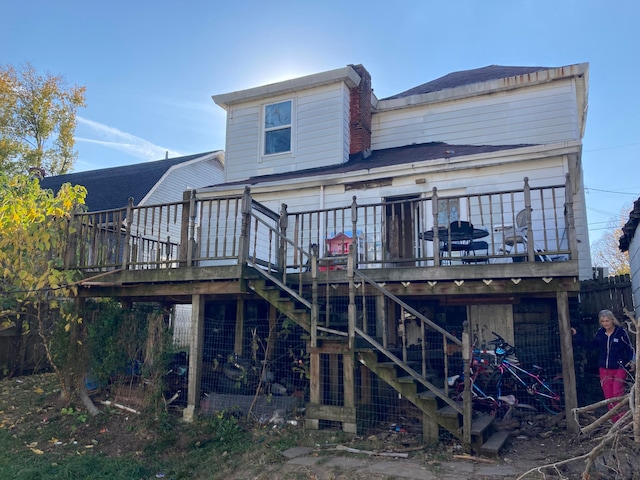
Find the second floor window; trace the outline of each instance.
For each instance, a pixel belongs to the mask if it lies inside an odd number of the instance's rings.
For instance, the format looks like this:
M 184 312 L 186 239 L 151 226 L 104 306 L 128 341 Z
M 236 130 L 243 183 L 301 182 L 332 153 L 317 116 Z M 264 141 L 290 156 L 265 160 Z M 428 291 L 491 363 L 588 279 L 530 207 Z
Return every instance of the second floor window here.
M 290 100 L 282 102 L 271 104 L 265 106 L 264 143 L 264 154 L 267 155 L 291 151 L 292 114 L 292 103 Z

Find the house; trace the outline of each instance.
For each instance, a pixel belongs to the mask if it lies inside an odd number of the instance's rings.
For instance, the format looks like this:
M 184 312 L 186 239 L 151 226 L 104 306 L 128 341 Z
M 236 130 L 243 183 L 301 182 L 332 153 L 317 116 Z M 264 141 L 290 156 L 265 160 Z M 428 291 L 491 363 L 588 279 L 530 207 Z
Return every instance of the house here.
M 63 183 L 87 187 L 86 207 L 91 212 L 121 208 L 127 205 L 131 197 L 135 206 L 139 206 L 162 203 L 167 203 L 182 199 L 184 191 L 221 182 L 223 178 L 224 166 L 224 153 L 221 150 L 129 165 L 66 174 L 43 178 L 40 182 L 42 188 L 57 191 Z
M 622 235 L 619 241 L 620 250 L 629 254 L 629 258 L 632 288 L 633 304 L 635 308 L 635 319 L 640 318 L 640 236 L 636 235 L 638 227 L 640 223 L 640 197 L 634 203 L 633 208 L 629 214 L 629 219 L 622 228 Z
M 242 356 L 260 328 L 270 331 L 285 317 L 294 323 L 305 343 L 309 380 L 305 425 L 311 429 L 334 423 L 353 433 L 384 417 L 399 396 L 420 411 L 424 438 L 436 438 L 443 429 L 464 440 L 482 445 L 483 438 L 472 438 L 471 407 L 451 401 L 444 379 L 467 359 L 470 345 L 487 346 L 496 331 L 512 344 L 538 350 L 563 375 L 566 410 L 577 405 L 569 320 L 578 296 L 580 279 L 591 277 L 591 268 L 581 158 L 588 102 L 588 63 L 556 67 L 507 67 L 494 65 L 450 74 L 388 98 L 377 99 L 370 75 L 361 64 L 212 97 L 227 113 L 224 182 L 188 191 L 170 218 L 180 232 L 176 256 L 131 264 L 129 254 L 145 222 L 127 231 L 119 263 L 101 262 L 88 239 L 101 223 L 89 215 L 77 215 L 79 244 L 87 247 L 69 263 L 91 275 L 98 271 L 110 272 L 109 282 L 92 281 L 79 291 L 79 296 L 124 296 L 131 300 L 185 303 L 193 305 L 188 405 L 184 413 L 188 419 L 198 412 L 201 389 L 206 383 L 207 338 L 222 330 L 227 351 Z M 568 414 L 568 428 L 575 428 Z

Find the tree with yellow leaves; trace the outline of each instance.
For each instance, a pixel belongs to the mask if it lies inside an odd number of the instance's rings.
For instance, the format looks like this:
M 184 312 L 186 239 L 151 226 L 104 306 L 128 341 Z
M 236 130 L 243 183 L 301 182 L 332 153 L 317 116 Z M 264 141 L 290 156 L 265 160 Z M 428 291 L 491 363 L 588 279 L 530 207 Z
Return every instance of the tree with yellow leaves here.
M 0 171 L 6 174 L 27 173 L 30 168 L 40 169 L 48 175 L 60 175 L 72 170 L 77 154 L 74 150 L 74 134 L 76 126 L 76 113 L 78 108 L 85 107 L 85 87 L 74 86 L 68 87 L 63 77 L 49 74 L 42 75 L 29 63 L 20 68 L 0 66 Z
M 17 330 L 18 356 L 13 369 L 19 371 L 29 335 L 36 332 L 41 338 L 50 363 L 59 380 L 63 395 L 67 400 L 82 380 L 83 372 L 74 372 L 68 365 L 79 364 L 77 357 L 68 362 L 78 351 L 81 340 L 81 320 L 75 312 L 64 308 L 75 291 L 79 273 L 65 268 L 64 257 L 70 228 L 69 221 L 74 211 L 84 205 L 87 190 L 81 186 L 63 185 L 57 194 L 40 187 L 38 178 L 25 175 L 6 176 L 0 173 L 0 325 L 13 327 Z M 61 339 L 66 356 L 56 357 L 53 342 Z M 59 314 L 57 324 L 50 321 L 52 311 Z M 62 337 L 53 335 L 55 331 L 62 332 Z

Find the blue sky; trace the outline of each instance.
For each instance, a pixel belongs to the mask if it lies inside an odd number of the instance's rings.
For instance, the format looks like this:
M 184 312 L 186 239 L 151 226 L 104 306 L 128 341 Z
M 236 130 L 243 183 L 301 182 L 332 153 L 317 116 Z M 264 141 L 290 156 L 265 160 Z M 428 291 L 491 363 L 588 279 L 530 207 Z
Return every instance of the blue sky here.
M 80 155 L 74 170 L 80 171 L 161 159 L 167 150 L 171 156 L 224 149 L 225 113 L 211 101 L 211 96 L 361 62 L 370 71 L 375 94 L 381 99 L 451 72 L 490 65 L 557 66 L 590 62 L 589 110 L 584 141 L 583 160 L 591 243 L 607 231 L 608 222 L 618 217 L 623 206 L 640 197 L 640 153 L 639 92 L 640 2 L 629 0 L 610 2 L 590 0 L 487 0 L 313 1 L 251 0 L 219 1 L 115 0 L 109 2 L 32 0 L 25 2 L 6 0 L 1 8 L 5 20 L 0 31 L 0 64 L 19 65 L 29 61 L 38 71 L 63 75 L 69 84 L 86 85 L 88 107 L 79 111 L 76 147 Z

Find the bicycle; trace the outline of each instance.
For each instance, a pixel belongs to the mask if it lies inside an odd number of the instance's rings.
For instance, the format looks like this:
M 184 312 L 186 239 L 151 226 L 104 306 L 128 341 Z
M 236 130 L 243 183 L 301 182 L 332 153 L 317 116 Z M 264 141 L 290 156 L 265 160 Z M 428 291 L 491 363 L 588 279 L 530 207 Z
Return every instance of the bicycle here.
M 494 370 L 487 384 L 496 384 L 496 397 L 501 398 L 503 394 L 503 387 L 510 390 L 515 396 L 523 390 L 530 396 L 537 398 L 544 410 L 552 414 L 564 412 L 563 381 L 555 379 L 548 382 L 543 376 L 543 367 L 533 364 L 534 374 L 517 364 L 517 360 L 510 360 L 516 349 L 497 333 L 491 332 L 496 338 L 488 342 L 495 346 L 495 359 Z
M 512 395 L 507 395 L 503 396 L 499 395 L 495 397 L 487 393 L 486 390 L 488 385 L 481 380 L 488 379 L 494 371 L 495 361 L 489 359 L 495 359 L 495 351 L 475 349 L 475 344 L 471 346 L 470 375 L 470 385 L 472 402 L 475 410 L 487 413 L 495 417 L 503 417 L 510 408 L 517 406 L 517 399 Z M 446 378 L 450 388 L 449 393 L 450 398 L 458 402 L 463 401 L 464 383 L 464 373 Z

